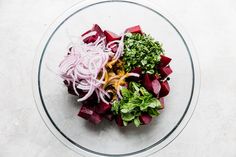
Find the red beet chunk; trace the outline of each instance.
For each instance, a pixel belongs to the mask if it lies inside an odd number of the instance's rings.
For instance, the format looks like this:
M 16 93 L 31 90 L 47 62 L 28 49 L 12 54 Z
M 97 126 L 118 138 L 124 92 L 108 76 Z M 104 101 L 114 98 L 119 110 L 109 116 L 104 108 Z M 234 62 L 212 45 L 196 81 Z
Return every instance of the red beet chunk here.
M 93 93 L 87 100 L 83 101 L 83 103 L 90 106 L 94 106 L 98 104 L 98 98 L 96 92 L 93 92 Z M 85 95 L 86 93 L 85 94 L 81 96 L 81 97 Z
M 66 86 L 67 86 L 68 92 L 68 93 L 72 95 L 76 95 L 76 94 L 73 88 L 72 82 L 69 82 L 65 80 L 63 81 Z
M 140 117 L 139 115 L 139 119 L 142 124 L 145 125 L 150 123 L 152 119 L 152 117 L 146 113 L 143 113 Z
M 99 36 L 101 37 L 105 37 L 103 30 L 101 29 L 99 25 L 95 24 L 94 25 L 92 29 L 92 31 L 96 31 Z
M 111 105 L 106 103 L 102 101 L 100 103 L 95 106 L 95 112 L 96 112 L 100 114 L 104 114 L 106 112 L 111 110 Z
M 130 27 L 125 30 L 125 33 L 129 32 L 132 33 L 136 33 L 143 34 L 143 33 L 140 26 L 138 25 L 136 26 Z
M 161 87 L 159 80 L 159 76 L 157 75 L 145 74 L 143 81 L 143 84 L 146 89 L 150 92 L 154 94 L 155 96 L 159 96 L 158 95 L 160 91 Z
M 92 109 L 84 105 L 83 104 L 78 114 L 78 116 L 79 116 L 87 120 L 92 116 L 94 112 L 93 111 Z
M 120 40 L 121 38 L 121 36 L 119 36 L 116 34 L 110 31 L 106 30 L 105 29 L 104 34 L 106 37 L 106 39 L 107 43 L 108 43 L 115 40 Z
M 90 43 L 94 42 L 98 39 L 99 35 L 101 37 L 105 37 L 105 36 L 102 30 L 99 26 L 100 25 L 94 24 L 93 28 L 90 30 L 89 30 L 86 32 L 82 34 L 82 37 L 87 34 L 93 31 L 97 32 L 96 33 L 95 35 L 85 38 L 84 41 L 86 43 Z
M 115 120 L 117 125 L 121 127 L 124 126 L 123 121 L 121 117 L 121 115 L 118 115 Z
M 63 81 L 66 86 L 67 86 L 68 92 L 69 94 L 77 96 L 75 95 L 77 95 L 74 90 L 73 85 L 73 83 L 71 82 L 69 82 L 65 80 Z M 78 93 L 82 96 L 86 94 L 82 91 L 83 90 L 76 89 Z
M 152 84 L 151 75 L 149 74 L 145 74 L 143 81 L 144 87 L 150 92 L 152 92 L 153 88 L 152 89 Z
M 163 81 L 165 82 L 161 82 L 161 89 L 159 95 L 161 97 L 163 97 L 169 94 L 170 89 L 169 85 L 167 81 Z
M 75 96 L 77 95 L 74 90 L 72 87 L 71 89 L 68 85 L 68 93 L 72 95 L 76 95 Z
M 160 60 L 162 68 L 163 67 L 167 66 L 170 62 L 172 59 L 166 56 L 162 55 L 161 54 L 161 59 Z
M 95 112 L 92 112 L 94 113 L 90 116 L 89 121 L 94 124 L 99 124 L 102 120 L 102 116 Z
M 135 73 L 141 75 L 138 77 L 131 76 L 125 79 L 127 80 L 125 81 L 129 82 L 133 81 L 138 82 L 140 80 L 142 80 L 142 69 L 139 67 L 137 67 L 135 68 L 129 72 L 131 73 Z
M 92 43 L 96 41 L 98 37 L 98 36 L 96 33 L 95 35 L 85 38 L 83 41 L 88 44 L 88 43 Z M 87 31 L 81 35 L 82 37 L 91 32 L 93 31 L 91 30 L 89 30 Z
M 83 101 L 83 104 L 96 105 L 98 100 L 97 96 L 98 95 L 94 92 L 87 100 Z M 77 96 L 77 95 L 74 90 L 73 85 L 73 83 L 72 82 L 68 82 L 65 80 L 63 81 L 66 86 L 67 86 L 68 92 L 69 94 Z M 86 91 L 85 93 L 83 90 L 76 88 L 77 93 L 79 94 L 79 98 L 80 98 L 86 95 Z
M 170 66 L 166 66 L 166 67 L 159 68 L 161 69 L 159 71 L 162 78 L 165 78 L 172 73 L 172 68 L 171 70 Z
M 159 98 L 159 100 L 161 104 L 162 108 L 160 109 L 164 109 L 164 97 L 160 97 L 162 98 Z
M 140 67 L 135 67 L 132 71 L 131 69 L 131 73 L 136 73 L 141 75 L 142 73 L 142 68 Z
M 159 93 L 161 89 L 161 86 L 158 80 L 156 79 L 152 81 L 152 92 L 157 96 Z

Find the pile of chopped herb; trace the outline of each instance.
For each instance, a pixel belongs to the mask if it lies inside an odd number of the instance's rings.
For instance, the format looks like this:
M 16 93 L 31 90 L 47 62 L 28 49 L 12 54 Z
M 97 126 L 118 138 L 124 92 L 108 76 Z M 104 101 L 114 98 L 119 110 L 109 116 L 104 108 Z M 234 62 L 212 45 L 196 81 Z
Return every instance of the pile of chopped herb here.
M 149 35 L 136 33 L 136 34 L 127 33 L 124 40 L 124 53 L 123 57 L 124 63 L 125 61 L 124 67 L 127 72 L 129 72 L 136 67 L 141 67 L 143 71 L 141 72 L 146 73 L 153 74 L 157 73 L 156 66 L 160 61 L 160 56 L 164 51 L 161 44 Z
M 128 88 L 122 88 L 121 92 L 123 97 L 120 101 L 115 101 L 112 106 L 112 110 L 116 116 L 120 114 L 123 121 L 124 126 L 126 126 L 129 122 L 133 122 L 137 128 L 141 123 L 139 119 L 142 113 L 146 113 L 151 116 L 154 117 L 159 115 L 159 114 L 158 110 L 163 108 L 162 107 L 160 101 L 156 98 L 143 87 L 138 83 L 134 82 L 130 82 Z

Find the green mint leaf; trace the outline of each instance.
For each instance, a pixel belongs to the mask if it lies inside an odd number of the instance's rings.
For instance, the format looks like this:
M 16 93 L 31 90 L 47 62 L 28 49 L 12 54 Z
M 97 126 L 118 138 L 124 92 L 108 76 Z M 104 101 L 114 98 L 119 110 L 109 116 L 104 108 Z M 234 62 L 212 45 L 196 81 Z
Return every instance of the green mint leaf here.
M 150 116 L 154 117 L 159 116 L 160 113 L 159 113 L 157 109 L 152 108 L 148 108 L 148 111 L 147 111 Z
M 130 82 L 128 88 L 123 88 L 121 91 L 123 98 L 119 101 L 114 101 L 112 105 L 112 111 L 113 111 L 115 115 L 121 114 L 121 117 L 124 122 L 125 127 L 129 122 L 133 122 L 137 128 L 140 124 L 139 117 L 142 113 L 147 113 L 151 116 L 154 117 L 159 115 L 158 109 L 162 108 L 160 101 L 157 99 L 143 87 L 142 87 L 140 83 L 132 82 Z
M 150 103 L 147 105 L 152 108 L 157 108 L 161 107 L 161 104 L 159 100 L 155 98 L 154 98 L 152 99 L 151 99 Z
M 123 125 L 126 126 L 128 125 L 128 122 L 124 121 L 123 120 Z
M 122 96 L 125 98 L 129 98 L 131 96 L 131 92 L 126 88 L 122 88 L 121 91 Z
M 121 109 L 121 112 L 124 113 L 128 113 L 130 111 L 127 109 Z
M 131 121 L 136 117 L 132 114 L 130 113 L 124 113 L 120 115 L 122 116 L 121 117 L 123 121 L 128 121 L 126 122 Z
M 139 119 L 139 117 L 136 117 L 133 121 L 136 127 L 139 127 L 141 123 Z
M 120 106 L 118 101 L 114 101 L 111 109 L 115 114 L 116 115 L 120 114 L 119 113 L 119 106 Z

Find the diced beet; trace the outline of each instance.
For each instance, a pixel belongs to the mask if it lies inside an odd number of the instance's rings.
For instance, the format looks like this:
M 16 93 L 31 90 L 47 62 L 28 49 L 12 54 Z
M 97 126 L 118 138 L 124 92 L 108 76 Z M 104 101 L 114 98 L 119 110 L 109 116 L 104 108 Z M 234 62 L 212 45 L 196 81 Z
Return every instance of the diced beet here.
M 164 109 L 164 104 L 165 106 L 164 101 L 164 97 L 160 97 L 162 98 L 159 98 L 159 100 L 161 104 L 162 108 L 160 109 Z
M 159 76 L 156 74 L 145 74 L 144 79 L 142 81 L 143 85 L 147 90 L 148 91 L 155 95 L 157 98 L 161 89 L 161 86 L 159 80 Z
M 125 33 L 129 32 L 132 33 L 136 33 L 143 34 L 143 33 L 140 26 L 138 25 L 136 26 L 130 27 L 125 30 Z
M 98 39 L 99 35 L 101 37 L 105 37 L 105 36 L 101 28 L 96 24 L 94 24 L 92 29 L 87 31 L 88 32 L 83 33 L 82 36 L 82 37 L 87 34 L 93 31 L 97 32 L 96 33 L 95 35 L 85 38 L 84 41 L 86 43 L 90 43 L 94 42 Z
M 78 114 L 78 116 L 79 116 L 87 120 L 93 115 L 94 111 L 90 108 L 88 106 L 82 105 L 82 106 Z
M 137 67 L 135 68 L 129 72 L 134 73 L 141 75 L 139 77 L 131 76 L 126 78 L 126 81 L 129 82 L 133 81 L 138 82 L 140 80 L 142 80 L 142 69 L 139 67 Z
M 156 79 L 152 81 L 152 92 L 157 96 L 159 93 L 161 89 L 161 84 L 160 86 L 159 80 Z
M 72 95 L 76 95 L 76 94 L 74 90 L 72 82 L 68 82 L 65 80 L 63 81 L 65 85 L 66 85 L 68 89 L 68 93 Z
M 83 41 L 88 44 L 89 43 L 95 42 L 98 37 L 98 34 L 95 34 L 95 35 L 85 38 Z M 81 35 L 82 37 L 91 32 L 93 31 L 91 30 L 89 30 L 87 31 Z
M 152 85 L 151 74 L 147 74 L 149 73 L 145 74 L 143 81 L 143 84 L 146 89 L 150 92 L 154 91 L 153 90 Z
M 83 104 L 96 105 L 98 100 L 96 93 L 95 92 L 85 101 L 83 101 Z M 68 92 L 69 94 L 77 96 L 77 95 L 74 90 L 72 82 L 68 82 L 65 80 L 63 81 L 66 86 L 67 86 Z M 78 89 L 76 89 L 79 95 L 79 99 L 80 98 L 86 95 L 86 91 L 85 93 L 83 90 L 76 88 Z
M 99 25 L 95 24 L 94 25 L 92 29 L 92 31 L 96 31 L 98 35 L 98 36 L 103 37 L 105 37 L 103 30 L 101 29 Z
M 97 96 L 98 95 L 94 92 L 87 100 L 83 101 L 84 104 L 95 105 L 96 105 L 98 100 Z M 74 90 L 73 85 L 73 83 L 72 82 L 68 82 L 65 80 L 63 81 L 66 86 L 67 86 L 68 92 L 69 94 L 77 96 L 77 95 Z M 78 95 L 79 93 L 79 98 L 80 98 L 86 95 L 86 94 L 87 93 L 82 90 L 77 88 L 77 90 L 76 88 Z
M 96 107 L 94 106 L 98 105 L 98 99 L 95 91 L 90 97 L 82 102 L 84 105 L 91 107 Z M 85 94 L 81 93 L 79 93 L 80 95 L 83 94 L 83 95 L 79 97 L 81 97 L 85 95 L 86 93 Z
M 132 71 L 131 69 L 131 73 L 136 73 L 141 75 L 142 73 L 142 68 L 140 67 L 135 67 Z
M 102 101 L 100 103 L 95 106 L 95 112 L 100 113 L 98 114 L 103 114 L 111 109 L 111 105 L 106 103 Z
M 167 66 L 170 62 L 172 59 L 166 56 L 162 55 L 161 54 L 161 59 L 160 60 L 162 68 L 163 67 Z
M 106 30 L 105 29 L 104 34 L 106 37 L 106 39 L 107 43 L 108 43 L 115 40 L 120 40 L 121 38 L 121 36 L 119 36 L 116 34 L 110 31 Z
M 90 116 L 89 121 L 94 124 L 99 124 L 102 120 L 102 116 L 95 112 L 92 112 L 94 113 Z
M 87 37 L 83 40 L 85 44 L 86 42 L 87 44 L 92 43 L 96 41 L 98 37 L 98 34 L 97 34 Z
M 149 114 L 145 113 L 142 113 L 140 117 L 139 115 L 139 118 L 140 122 L 144 125 L 149 124 L 151 122 L 152 118 Z
M 161 85 L 161 89 L 159 95 L 161 97 L 163 97 L 169 94 L 170 89 L 169 85 L 167 81 L 162 82 L 160 83 Z
M 105 115 L 104 113 L 104 118 L 105 118 L 110 121 L 112 121 L 114 119 L 114 115 L 111 113 L 106 113 Z
M 170 88 L 169 90 L 169 85 L 167 81 L 161 82 L 160 84 L 159 80 L 159 76 L 155 74 L 156 75 L 146 74 L 145 75 L 142 81 L 143 85 L 147 90 L 148 91 L 152 93 L 156 96 L 159 97 L 163 97 L 167 95 L 168 95 Z M 170 74 L 172 72 L 170 68 L 169 67 L 168 65 L 167 68 L 166 72 L 165 70 L 166 74 Z
M 123 121 L 121 117 L 121 115 L 118 115 L 115 120 L 118 126 L 122 127 L 123 125 L 124 127 Z
M 68 93 L 72 95 L 76 95 L 75 96 L 77 95 L 72 87 L 71 89 L 71 86 L 68 86 Z
M 165 78 L 172 73 L 172 68 L 171 70 L 170 66 L 168 66 L 160 68 L 159 72 L 160 72 L 162 78 Z

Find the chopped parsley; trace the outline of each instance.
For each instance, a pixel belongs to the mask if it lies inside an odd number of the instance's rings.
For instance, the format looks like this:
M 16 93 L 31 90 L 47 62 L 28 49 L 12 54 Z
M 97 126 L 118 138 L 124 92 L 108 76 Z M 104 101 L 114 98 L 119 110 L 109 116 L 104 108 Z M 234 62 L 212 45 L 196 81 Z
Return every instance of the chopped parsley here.
M 125 61 L 124 67 L 127 72 L 129 72 L 136 67 L 141 67 L 143 71 L 143 73 L 148 73 L 153 74 L 157 73 L 156 66 L 160 61 L 160 56 L 164 51 L 161 44 L 149 35 L 136 33 L 136 34 L 127 33 L 124 40 L 124 53 L 123 57 L 124 63 Z

